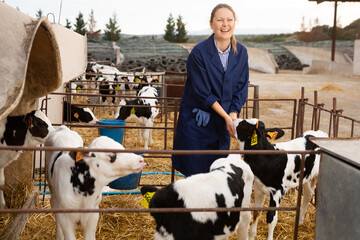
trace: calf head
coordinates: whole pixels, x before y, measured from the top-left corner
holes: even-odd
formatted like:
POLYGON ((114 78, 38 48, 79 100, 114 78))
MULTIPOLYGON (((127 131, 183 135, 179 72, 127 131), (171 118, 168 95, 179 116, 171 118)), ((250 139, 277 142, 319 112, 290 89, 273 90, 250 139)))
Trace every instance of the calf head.
MULTIPOLYGON (((98 120, 95 116, 93 112, 88 108, 87 107, 85 108, 79 108, 78 113, 78 120, 81 122, 92 124, 96 124, 98 120)), ((74 117, 74 114, 73 115, 74 117)))
POLYGON ((47 117, 42 111, 38 110, 30 112, 26 115, 24 120, 27 128, 28 130, 27 137, 27 141, 30 141, 30 143, 35 144, 40 144, 44 143, 50 132, 52 132, 54 129, 50 121, 47 117))
POLYGON ((124 147, 119 143, 108 137, 104 136, 100 136, 93 141, 89 146, 89 152, 83 155, 78 153, 72 153, 73 156, 77 155, 77 160, 82 160, 89 165, 92 171, 92 175, 96 175, 97 179, 103 177, 106 184, 120 177, 134 173, 137 173, 141 171, 145 165, 143 157, 133 153, 122 153, 100 152, 91 152, 91 148, 104 149, 124 149, 124 147))
POLYGON ((250 149, 254 146, 258 145, 258 143, 265 144, 270 144, 267 139, 268 137, 274 140, 280 138, 284 135, 284 131, 278 128, 274 128, 266 129, 265 124, 261 121, 257 119, 253 118, 254 119, 237 119, 233 122, 235 130, 236 130, 235 137, 238 141, 240 145, 240 150, 250 149))

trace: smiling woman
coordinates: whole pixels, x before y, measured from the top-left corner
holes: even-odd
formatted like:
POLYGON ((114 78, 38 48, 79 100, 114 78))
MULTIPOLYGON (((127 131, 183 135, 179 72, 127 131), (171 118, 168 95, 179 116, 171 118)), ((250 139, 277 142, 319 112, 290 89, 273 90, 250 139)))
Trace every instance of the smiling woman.
MULTIPOLYGON (((197 44, 192 50, 187 61, 187 69, 188 73, 183 94, 181 101, 178 121, 173 148, 175 150, 228 150, 230 145, 230 136, 233 136, 235 132, 233 125, 233 121, 237 116, 246 100, 249 75, 248 60, 248 56, 246 48, 239 43, 237 43, 233 34, 234 30, 236 17, 233 9, 228 4, 219 4, 211 11, 210 23, 213 33, 209 38, 197 44)), ((173 155, 172 160, 174 168, 187 176, 199 173, 206 173, 215 159, 222 157, 217 155, 173 155)))

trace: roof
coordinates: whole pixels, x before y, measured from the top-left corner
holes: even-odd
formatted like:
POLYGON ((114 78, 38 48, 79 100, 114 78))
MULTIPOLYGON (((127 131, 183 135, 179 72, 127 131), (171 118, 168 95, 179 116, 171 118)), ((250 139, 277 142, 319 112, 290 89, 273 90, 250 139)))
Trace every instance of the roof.
POLYGON ((319 4, 323 2, 336 2, 334 1, 341 2, 360 2, 360 0, 308 0, 311 1, 315 1, 319 4))

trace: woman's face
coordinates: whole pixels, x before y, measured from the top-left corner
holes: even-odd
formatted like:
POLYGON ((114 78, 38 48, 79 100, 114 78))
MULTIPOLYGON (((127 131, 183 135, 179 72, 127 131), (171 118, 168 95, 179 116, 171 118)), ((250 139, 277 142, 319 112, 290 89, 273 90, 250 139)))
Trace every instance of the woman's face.
POLYGON ((215 35, 215 38, 219 40, 230 40, 230 39, 233 34, 233 33, 235 26, 235 19, 234 15, 231 10, 230 10, 226 8, 221 8, 216 11, 212 20, 210 23, 210 26, 213 31, 215 35))

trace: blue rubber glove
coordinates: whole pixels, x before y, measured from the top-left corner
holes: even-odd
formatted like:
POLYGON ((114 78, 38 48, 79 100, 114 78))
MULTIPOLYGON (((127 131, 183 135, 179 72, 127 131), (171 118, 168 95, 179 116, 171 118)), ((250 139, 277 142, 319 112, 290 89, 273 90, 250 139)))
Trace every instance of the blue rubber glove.
POLYGON ((197 125, 198 126, 200 127, 201 125, 205 127, 208 123, 210 119, 210 113, 205 111, 203 111, 197 108, 195 108, 191 111, 194 113, 196 113, 196 117, 197 125))

